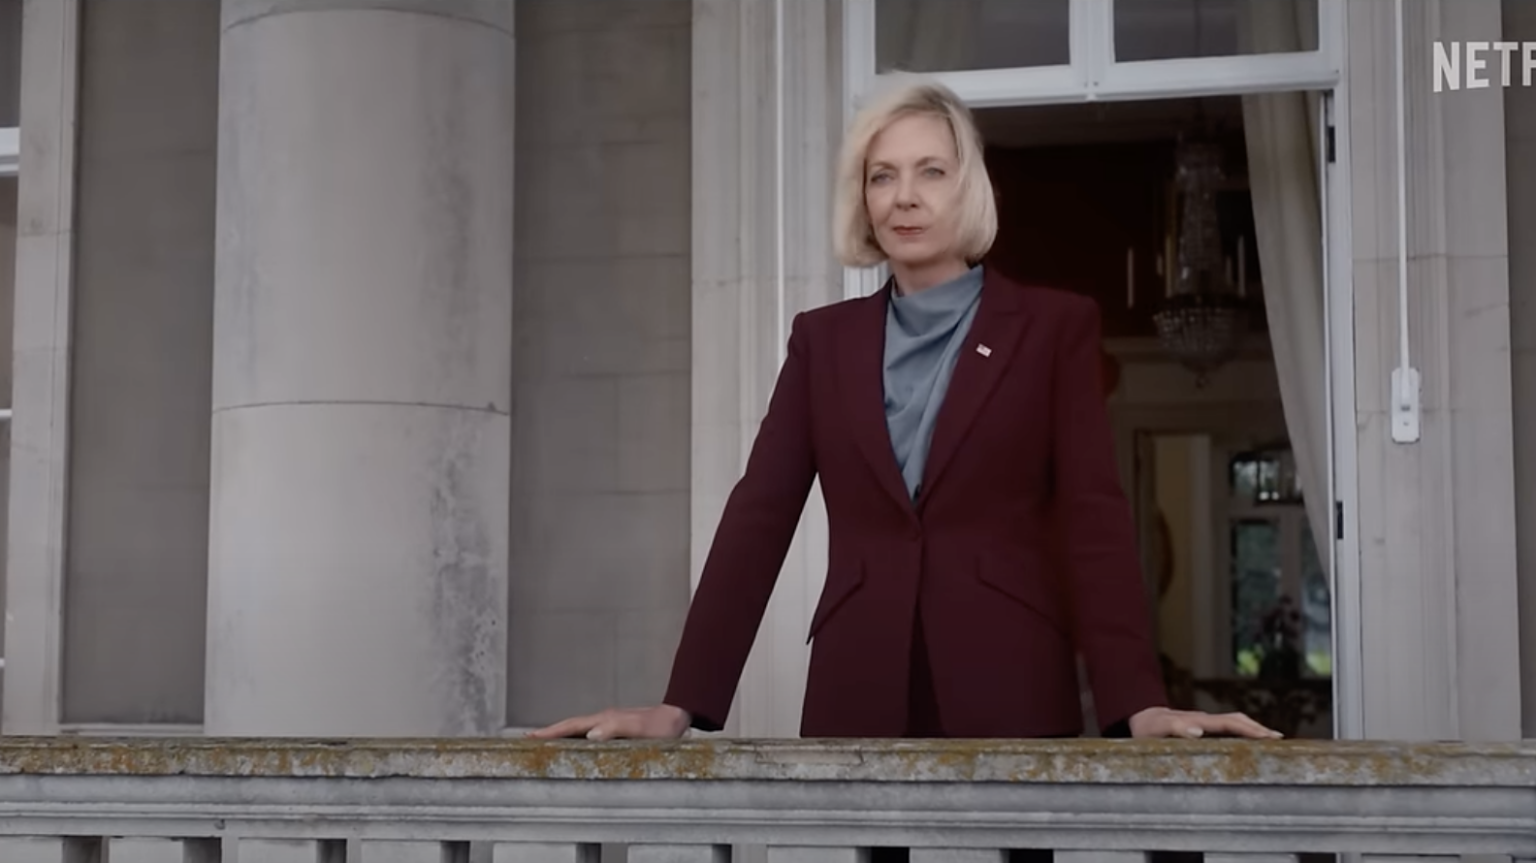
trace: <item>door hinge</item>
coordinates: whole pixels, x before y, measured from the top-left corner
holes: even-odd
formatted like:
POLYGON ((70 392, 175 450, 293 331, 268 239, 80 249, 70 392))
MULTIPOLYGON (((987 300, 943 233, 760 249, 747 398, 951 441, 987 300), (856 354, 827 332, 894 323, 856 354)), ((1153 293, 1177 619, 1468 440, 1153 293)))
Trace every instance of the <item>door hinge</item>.
POLYGON ((1335 501, 1335 539, 1341 541, 1344 539, 1344 507, 1342 501, 1335 501))
POLYGON ((1331 164, 1336 162, 1336 143, 1335 126, 1330 123, 1325 130, 1325 139, 1326 161, 1331 164))

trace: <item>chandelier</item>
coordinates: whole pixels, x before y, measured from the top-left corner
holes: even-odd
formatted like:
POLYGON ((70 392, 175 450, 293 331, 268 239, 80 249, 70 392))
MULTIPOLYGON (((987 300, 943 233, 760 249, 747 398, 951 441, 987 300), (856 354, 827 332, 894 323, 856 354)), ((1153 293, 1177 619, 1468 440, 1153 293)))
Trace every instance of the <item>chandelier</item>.
POLYGON ((1240 348, 1249 321, 1245 298, 1243 244, 1239 241, 1236 291, 1223 254, 1216 196, 1224 177, 1221 148, 1214 140, 1200 138, 1181 142, 1176 155, 1176 183, 1181 204, 1176 249, 1170 254, 1172 270, 1163 307, 1153 315, 1161 347, 1196 375, 1196 386, 1204 388, 1212 373, 1233 359, 1240 348))

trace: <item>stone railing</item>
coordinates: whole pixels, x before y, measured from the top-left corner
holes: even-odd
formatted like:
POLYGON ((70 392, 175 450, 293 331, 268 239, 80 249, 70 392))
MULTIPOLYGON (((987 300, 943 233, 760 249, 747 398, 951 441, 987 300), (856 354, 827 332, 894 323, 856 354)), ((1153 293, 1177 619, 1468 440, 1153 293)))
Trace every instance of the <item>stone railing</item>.
POLYGON ((1294 860, 1297 852, 1362 852, 1396 859, 1490 853, 1536 860, 1536 743, 1510 745, 1091 741, 689 741, 667 744, 498 741, 101 740, 0 738, 0 860, 4 863, 357 863, 589 863, 627 853, 628 863, 724 863, 735 848, 774 863, 857 863, 875 846, 910 846, 912 863, 1004 861, 1007 848, 1057 848, 1056 861, 1139 861, 1146 850, 1205 851, 1209 860, 1294 860))

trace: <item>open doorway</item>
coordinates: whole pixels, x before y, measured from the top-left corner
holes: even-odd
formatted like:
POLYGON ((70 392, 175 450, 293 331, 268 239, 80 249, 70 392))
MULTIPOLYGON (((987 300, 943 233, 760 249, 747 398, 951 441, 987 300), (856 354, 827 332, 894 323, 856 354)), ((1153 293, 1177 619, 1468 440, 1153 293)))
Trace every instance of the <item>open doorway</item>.
POLYGON ((1333 618, 1328 565, 1329 508, 1322 280, 1324 255, 1315 107, 1304 94, 1276 94, 982 109, 977 112, 999 201, 1000 233, 987 263, 1024 283, 1063 288, 1094 297, 1101 311, 1103 388, 1115 428, 1122 481, 1133 503, 1166 678, 1175 706, 1217 711, 1240 710, 1293 737, 1333 737, 1333 618), (1276 122, 1273 107, 1286 98, 1301 127, 1276 122))
POLYGON ((1148 528, 1144 535, 1164 672, 1175 707, 1213 711, 1241 710, 1293 738, 1332 738, 1332 605, 1329 583, 1306 513, 1289 446, 1284 438, 1239 432, 1137 432, 1137 500, 1148 528))

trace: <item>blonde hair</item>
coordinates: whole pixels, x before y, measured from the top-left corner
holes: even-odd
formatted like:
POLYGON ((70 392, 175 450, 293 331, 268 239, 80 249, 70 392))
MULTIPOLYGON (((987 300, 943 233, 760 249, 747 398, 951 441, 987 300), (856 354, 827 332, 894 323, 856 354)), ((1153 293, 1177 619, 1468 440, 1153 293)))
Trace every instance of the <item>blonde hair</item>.
POLYGON ((977 263, 990 249, 997 233, 997 216, 993 190, 984 162, 983 144, 969 108, 949 88, 917 76, 902 75, 861 109, 845 135, 838 161, 833 216, 833 243, 836 256, 845 267, 870 267, 882 263, 888 257, 875 238, 865 202, 866 165, 868 150, 874 138, 894 121, 910 116, 930 116, 946 121, 954 136, 959 163, 958 176, 960 203, 956 236, 966 262, 977 263))

